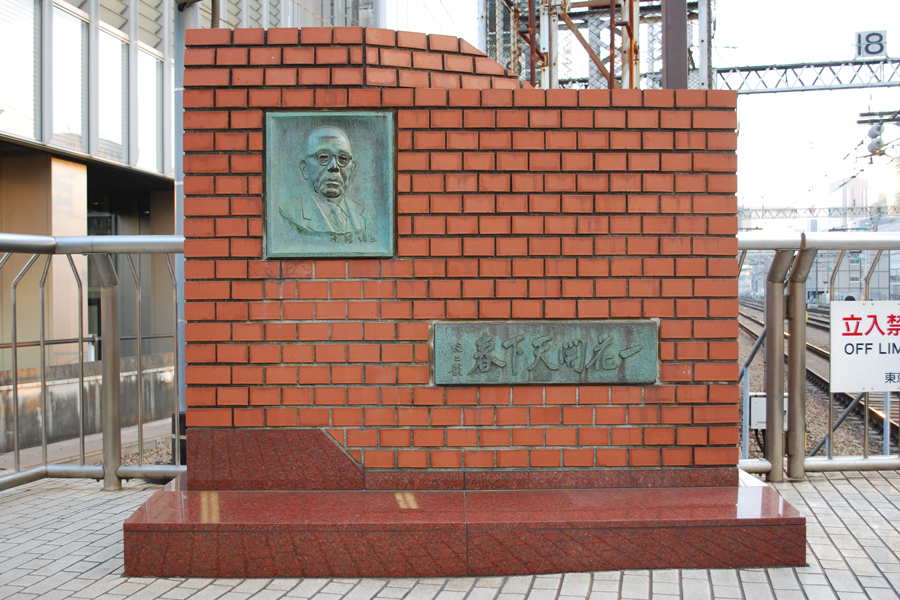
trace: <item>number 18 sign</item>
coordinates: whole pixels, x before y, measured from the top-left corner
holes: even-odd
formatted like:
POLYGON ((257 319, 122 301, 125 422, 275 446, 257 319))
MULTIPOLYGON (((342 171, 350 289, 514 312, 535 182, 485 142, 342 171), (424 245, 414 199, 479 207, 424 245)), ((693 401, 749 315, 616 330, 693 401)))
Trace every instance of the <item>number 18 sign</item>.
POLYGON ((886 44, 886 31, 881 31, 869 31, 856 33, 855 46, 855 58, 887 57, 886 44))
POLYGON ((831 363, 830 386, 831 392, 877 392, 900 391, 900 302, 892 301, 869 302, 865 301, 848 301, 844 302, 832 302, 830 310, 830 341, 831 363))

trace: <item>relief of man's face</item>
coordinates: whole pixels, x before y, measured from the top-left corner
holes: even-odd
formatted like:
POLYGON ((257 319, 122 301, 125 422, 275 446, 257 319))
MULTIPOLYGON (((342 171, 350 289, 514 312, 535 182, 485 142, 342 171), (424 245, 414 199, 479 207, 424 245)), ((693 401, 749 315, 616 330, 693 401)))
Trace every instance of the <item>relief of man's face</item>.
POLYGON ((319 195, 331 201, 336 201, 343 196, 346 191, 355 168, 355 163, 352 158, 350 142, 346 134, 340 129, 333 127, 321 127, 311 132, 307 139, 306 150, 306 158, 300 162, 300 168, 304 179, 310 181, 313 188, 319 195))

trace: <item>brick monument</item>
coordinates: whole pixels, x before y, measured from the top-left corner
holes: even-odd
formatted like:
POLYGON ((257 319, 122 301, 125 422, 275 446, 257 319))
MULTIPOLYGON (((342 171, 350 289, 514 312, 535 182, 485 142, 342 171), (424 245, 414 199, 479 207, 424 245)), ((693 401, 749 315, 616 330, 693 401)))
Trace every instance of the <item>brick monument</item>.
MULTIPOLYGON (((184 101, 188 474, 151 498, 125 525, 126 574, 190 576, 413 576, 490 575, 626 568, 804 565, 805 519, 767 487, 738 487, 739 428, 735 92, 687 90, 526 90, 513 75, 458 38, 367 28, 188 31, 184 101), (389 204, 395 241, 386 256, 273 257, 272 221, 278 214, 266 186, 310 156, 270 157, 274 119, 301 113, 331 127, 329 113, 388 113, 393 124, 396 176, 389 204), (653 342, 616 341, 603 330, 638 323, 653 330, 653 342), (640 357, 655 369, 649 379, 616 379, 640 357), (442 327, 468 335, 472 345, 439 342, 442 327)), ((366 242, 358 225, 323 238, 323 245, 366 242)), ((358 198, 373 180, 362 178, 348 186, 358 198)), ((319 156, 337 172, 337 150, 319 156)), ((349 227, 339 210, 323 222, 349 227)), ((367 151, 356 143, 353 161, 367 151)))

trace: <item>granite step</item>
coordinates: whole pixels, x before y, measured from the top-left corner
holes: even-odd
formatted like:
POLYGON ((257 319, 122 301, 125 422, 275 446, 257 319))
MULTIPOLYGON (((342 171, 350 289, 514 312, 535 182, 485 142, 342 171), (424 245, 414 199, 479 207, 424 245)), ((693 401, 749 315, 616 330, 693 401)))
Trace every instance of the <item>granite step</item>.
POLYGON ((806 562, 805 519, 769 486, 590 489, 492 490, 190 491, 184 475, 156 493, 124 523, 126 576, 207 577, 412 577, 489 576, 629 569, 803 566, 806 562))

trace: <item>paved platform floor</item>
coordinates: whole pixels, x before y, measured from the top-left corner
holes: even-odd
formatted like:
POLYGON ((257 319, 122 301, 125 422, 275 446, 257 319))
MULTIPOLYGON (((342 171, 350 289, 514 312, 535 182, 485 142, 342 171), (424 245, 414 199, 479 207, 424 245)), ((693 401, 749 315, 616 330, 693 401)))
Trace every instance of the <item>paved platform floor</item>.
POLYGON ((123 548, 122 523, 158 486, 138 481, 126 482, 123 492, 105 493, 97 482, 81 480, 44 480, 0 493, 0 598, 175 599, 242 599, 309 598, 315 600, 541 600, 672 599, 701 600, 714 598, 745 599, 900 599, 900 473, 896 472, 813 474, 805 481, 774 486, 807 517, 808 566, 801 568, 717 570, 672 570, 608 572, 497 578, 408 579, 263 579, 255 580, 123 578, 123 548))

